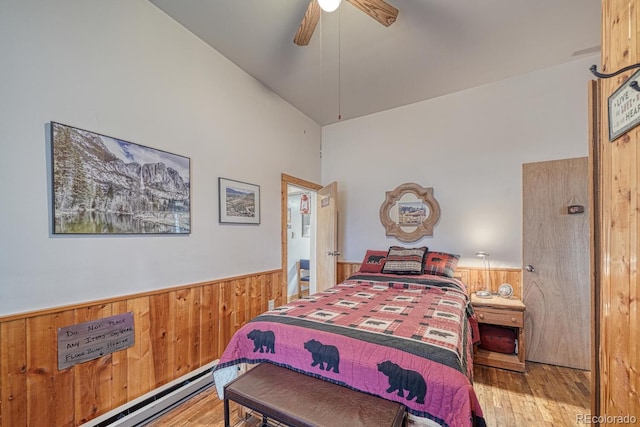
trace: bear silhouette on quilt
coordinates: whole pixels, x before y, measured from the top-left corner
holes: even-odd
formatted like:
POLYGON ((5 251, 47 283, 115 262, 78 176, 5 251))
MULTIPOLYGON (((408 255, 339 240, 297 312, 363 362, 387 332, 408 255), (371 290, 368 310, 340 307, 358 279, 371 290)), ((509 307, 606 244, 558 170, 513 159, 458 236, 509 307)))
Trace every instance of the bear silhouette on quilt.
POLYGON ((247 334, 247 338, 251 339, 254 343, 254 347, 253 352, 259 351, 261 353, 267 352, 268 353, 275 353, 275 334, 271 331, 263 331, 255 329, 247 334))
POLYGON ((378 370, 388 377, 390 386, 386 391, 388 394, 398 390, 398 397, 404 397, 404 389, 408 392, 406 398, 409 402, 416 397, 416 403, 424 404, 424 399, 426 395, 427 387, 425 380, 418 372, 405 369, 394 363, 389 360, 378 363, 378 370))
POLYGON ((339 361, 340 359, 338 350, 335 346, 329 345, 324 345, 320 342, 312 339, 304 343, 304 348, 311 353, 313 361, 311 365, 313 367, 319 365, 320 369, 323 370, 329 371, 333 369, 333 372, 339 373, 339 361))

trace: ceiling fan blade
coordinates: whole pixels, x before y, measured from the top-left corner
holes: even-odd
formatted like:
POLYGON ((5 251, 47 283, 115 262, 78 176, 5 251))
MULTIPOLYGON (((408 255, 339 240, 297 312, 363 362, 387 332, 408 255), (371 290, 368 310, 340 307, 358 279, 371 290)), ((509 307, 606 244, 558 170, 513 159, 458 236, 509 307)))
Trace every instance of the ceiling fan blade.
POLYGON ((383 25, 388 27, 395 22, 398 14, 398 9, 397 9, 386 2, 382 0, 346 0, 350 3, 383 25))
POLYGON ((317 0, 310 0, 307 10, 302 20, 294 39, 294 44, 301 46, 305 46, 309 44, 312 35, 320 18, 321 10, 317 0))

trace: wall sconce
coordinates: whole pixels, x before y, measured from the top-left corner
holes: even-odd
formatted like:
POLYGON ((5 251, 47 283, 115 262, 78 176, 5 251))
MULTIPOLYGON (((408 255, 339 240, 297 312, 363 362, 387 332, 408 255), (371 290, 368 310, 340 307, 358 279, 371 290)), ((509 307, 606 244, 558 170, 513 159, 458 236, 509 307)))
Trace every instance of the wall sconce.
POLYGON ((332 12, 336 10, 339 6, 341 2, 341 0, 317 0, 319 5, 321 9, 327 12, 332 12))
POLYGON ((486 280, 483 280, 484 288, 476 291, 476 296, 482 298, 491 298, 492 296, 490 290, 491 286, 490 285, 491 277, 490 272, 489 253, 482 251, 476 252, 476 256, 482 258, 483 260, 484 269, 486 280))

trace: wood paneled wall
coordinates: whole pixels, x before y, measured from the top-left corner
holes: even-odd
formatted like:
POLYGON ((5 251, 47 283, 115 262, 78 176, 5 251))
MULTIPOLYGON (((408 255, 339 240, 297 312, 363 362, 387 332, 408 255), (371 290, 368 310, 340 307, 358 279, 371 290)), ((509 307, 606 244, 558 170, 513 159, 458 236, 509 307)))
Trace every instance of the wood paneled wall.
POLYGON ((268 309, 268 300, 274 299, 276 305, 285 303, 282 272, 277 270, 267 272, 196 284, 72 306, 4 317, 0 318, 0 427, 31 426, 76 426, 88 421, 212 361, 218 359, 234 332, 252 318, 268 309), (135 345, 127 349, 59 371, 57 363, 57 328, 133 311, 134 319, 135 345))
MULTIPOLYGON (((601 250, 597 255, 596 278, 596 289, 599 305, 595 311, 600 314, 599 338, 600 346, 598 373, 600 389, 595 411, 601 415, 614 416, 634 415, 640 418, 640 316, 638 306, 640 295, 640 277, 638 273, 638 260, 640 256, 640 229, 639 225, 640 195, 639 181, 640 175, 640 127, 635 127, 612 143, 608 137, 608 97, 638 69, 607 79, 600 79, 600 129, 596 155, 597 185, 595 192, 598 199, 596 222, 598 240, 595 245, 601 250)), ((602 0, 602 66, 598 69, 608 74, 640 62, 640 4, 635 0, 602 0)))
MULTIPOLYGON (((491 292, 496 292, 501 284, 506 283, 511 284, 514 290, 514 295, 522 300, 522 273, 521 269, 515 268, 491 268, 490 287, 491 292)), ((484 288, 484 284, 487 280, 485 270, 480 268, 457 266, 455 276, 467 285, 470 293, 484 288)), ((338 283, 358 271, 361 264, 360 262, 338 262, 338 283)))

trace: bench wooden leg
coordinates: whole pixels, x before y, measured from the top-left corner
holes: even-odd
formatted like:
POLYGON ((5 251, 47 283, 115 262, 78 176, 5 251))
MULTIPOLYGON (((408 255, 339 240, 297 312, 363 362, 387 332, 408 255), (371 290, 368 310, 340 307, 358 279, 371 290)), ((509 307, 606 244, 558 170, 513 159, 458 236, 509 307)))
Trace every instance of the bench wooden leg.
POLYGON ((230 423, 229 404, 229 399, 224 398, 224 423, 225 427, 230 427, 230 423))

